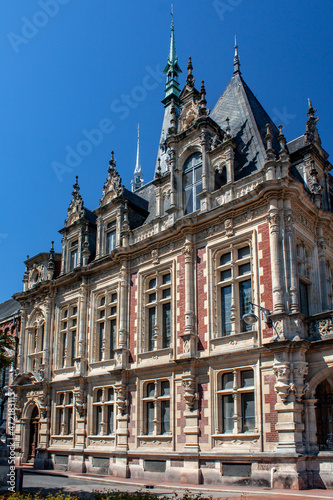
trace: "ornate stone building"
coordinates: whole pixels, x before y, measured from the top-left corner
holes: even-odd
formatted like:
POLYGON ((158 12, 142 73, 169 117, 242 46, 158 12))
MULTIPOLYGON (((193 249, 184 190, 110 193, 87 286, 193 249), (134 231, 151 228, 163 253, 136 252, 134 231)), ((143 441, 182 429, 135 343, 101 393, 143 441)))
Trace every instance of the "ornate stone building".
POLYGON ((14 296, 22 304, 22 334, 19 349, 19 364, 14 386, 17 396, 17 459, 20 465, 34 460, 35 467, 192 483, 224 483, 269 484, 272 473, 275 487, 332 486, 333 448, 333 361, 332 284, 333 254, 331 166, 318 134, 316 111, 309 101, 304 134, 287 143, 281 125, 277 128, 243 80, 236 44, 232 79, 211 112, 207 108, 204 82, 197 90, 190 59, 185 86, 181 91, 172 23, 170 51, 166 67, 165 112, 153 181, 143 183, 139 153, 131 192, 124 187, 118 173, 113 152, 98 208, 92 211, 85 208, 77 178, 64 227, 62 253, 41 254, 27 260, 23 291, 14 296))

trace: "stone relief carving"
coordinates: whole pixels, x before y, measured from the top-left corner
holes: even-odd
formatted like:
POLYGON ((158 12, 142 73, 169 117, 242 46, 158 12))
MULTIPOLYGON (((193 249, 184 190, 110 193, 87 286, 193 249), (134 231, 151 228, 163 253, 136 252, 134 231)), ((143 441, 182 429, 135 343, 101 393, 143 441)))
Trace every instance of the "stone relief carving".
POLYGON ((321 339, 319 338, 324 338, 330 335, 333 335, 333 316, 331 316, 327 318, 320 319, 309 324, 309 333, 311 337, 321 339))
POLYGON ((305 377, 308 373, 308 368, 307 363, 302 361, 293 363, 280 361, 275 360, 273 367, 273 370, 276 376, 275 391, 281 397, 282 402, 286 402, 290 393, 294 393, 297 401, 301 402, 303 396, 306 390, 308 384, 304 382, 305 377))
POLYGON ((86 410, 86 405, 85 400, 86 402, 86 397, 85 392, 81 389, 75 389, 74 392, 75 403, 75 407, 77 410, 81 419, 84 415, 86 410))
POLYGON ((183 377, 182 382, 183 387, 185 388, 184 399, 186 403, 187 410, 192 411, 195 403, 198 398, 198 394, 196 392, 196 388, 195 377, 193 376, 185 376, 187 377, 183 377))

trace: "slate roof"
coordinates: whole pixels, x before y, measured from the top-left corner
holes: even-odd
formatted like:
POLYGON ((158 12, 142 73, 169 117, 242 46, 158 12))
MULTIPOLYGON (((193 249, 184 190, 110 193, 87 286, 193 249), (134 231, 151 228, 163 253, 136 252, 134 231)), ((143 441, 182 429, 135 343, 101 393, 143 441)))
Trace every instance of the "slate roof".
POLYGON ((20 308, 20 303, 14 299, 10 299, 2 303, 0 303, 0 322, 12 316, 16 313, 17 313, 20 308))
POLYGON ((227 87, 219 99, 211 113, 210 116, 224 131, 226 127, 226 119, 229 118, 230 132, 237 145, 235 153, 235 180, 242 178, 256 170, 262 169, 265 161, 265 146, 266 124, 270 123, 270 130, 273 137, 273 147, 275 151, 279 150, 277 138, 279 133, 278 129, 257 99, 244 81, 239 72, 236 72, 232 77, 227 87))
POLYGON ((298 150, 302 148, 307 144, 306 136, 305 134, 287 143, 288 150, 290 154, 291 154, 298 150))

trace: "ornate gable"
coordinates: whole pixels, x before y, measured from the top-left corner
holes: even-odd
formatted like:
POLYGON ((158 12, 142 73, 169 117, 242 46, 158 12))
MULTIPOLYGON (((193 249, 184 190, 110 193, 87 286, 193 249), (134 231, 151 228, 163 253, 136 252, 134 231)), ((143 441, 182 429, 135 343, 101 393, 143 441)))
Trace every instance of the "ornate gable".
POLYGON ((108 176, 105 183, 103 187, 102 196, 100 200, 100 207, 105 206, 113 200, 119 197, 123 194, 124 190, 124 186, 122 185, 122 181, 116 169, 116 163, 114 159, 114 152, 112 151, 111 155, 111 160, 109 161, 108 176))
POLYGON ((73 198, 70 204, 67 212, 68 216, 65 222, 65 226, 67 227, 73 224, 77 220, 83 217, 85 212, 84 207, 84 203, 79 191, 81 190, 78 184, 78 176, 76 176, 76 181, 73 187, 74 189, 72 193, 73 198))

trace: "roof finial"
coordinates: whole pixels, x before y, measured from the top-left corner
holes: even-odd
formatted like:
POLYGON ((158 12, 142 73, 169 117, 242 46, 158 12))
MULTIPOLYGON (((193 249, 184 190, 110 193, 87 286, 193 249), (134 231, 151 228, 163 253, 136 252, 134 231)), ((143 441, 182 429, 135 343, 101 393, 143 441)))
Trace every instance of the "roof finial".
POLYGON ((72 193, 74 199, 76 199, 80 198, 80 193, 79 195, 80 189, 78 182, 78 176, 76 176, 76 180, 74 186, 73 184, 73 189, 74 189, 72 193))
POLYGON ((191 86, 189 87, 194 87, 194 84, 195 80, 192 73, 193 69, 193 67, 191 57, 189 57, 189 60, 187 68, 188 72, 187 79, 186 78, 187 85, 191 86))
POLYGON ((235 34, 235 45, 234 47, 235 51, 234 58, 234 74, 241 74, 240 67, 240 62, 238 52, 237 38, 235 34))
POLYGON ((141 168, 140 155, 140 134, 139 123, 138 125, 137 145, 136 166, 135 164, 134 176, 134 180, 131 181, 132 190, 133 192, 139 188, 144 184, 143 176, 141 168))

